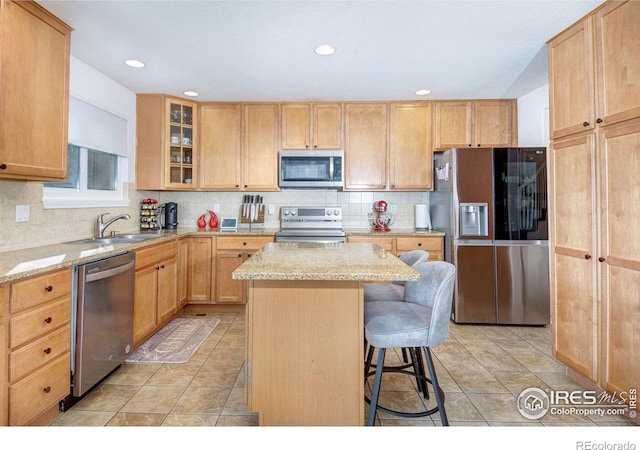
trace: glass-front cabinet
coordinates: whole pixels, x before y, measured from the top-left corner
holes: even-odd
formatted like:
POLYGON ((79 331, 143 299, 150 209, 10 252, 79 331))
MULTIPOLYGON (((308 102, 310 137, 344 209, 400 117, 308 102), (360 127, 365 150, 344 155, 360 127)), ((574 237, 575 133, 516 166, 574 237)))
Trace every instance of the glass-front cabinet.
POLYGON ((169 135, 167 139, 169 147, 168 158, 169 156, 167 179, 169 185, 185 185, 186 188, 193 186, 195 173, 194 169, 195 145, 194 126, 196 109, 192 103, 184 102, 173 99, 167 99, 169 126, 167 131, 169 135))

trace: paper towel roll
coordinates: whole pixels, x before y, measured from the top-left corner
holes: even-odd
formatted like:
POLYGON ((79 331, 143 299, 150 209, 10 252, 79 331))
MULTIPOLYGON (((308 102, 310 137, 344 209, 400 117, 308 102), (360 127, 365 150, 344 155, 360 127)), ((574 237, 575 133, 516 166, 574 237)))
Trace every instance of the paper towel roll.
POLYGON ((430 215, 429 216, 428 206, 424 204, 415 204, 415 224, 416 230, 421 231, 432 230, 431 224, 430 215))

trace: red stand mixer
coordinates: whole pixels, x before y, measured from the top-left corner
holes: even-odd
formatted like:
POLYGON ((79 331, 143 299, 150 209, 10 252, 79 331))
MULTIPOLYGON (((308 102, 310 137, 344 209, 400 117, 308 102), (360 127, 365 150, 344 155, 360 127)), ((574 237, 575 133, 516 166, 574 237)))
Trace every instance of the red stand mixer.
POLYGON ((373 203, 373 212, 368 214, 369 221, 371 225, 373 231, 378 232, 389 232, 390 230, 389 226, 394 222, 394 218, 392 214, 387 212, 387 208, 388 206, 386 201, 382 200, 373 203))

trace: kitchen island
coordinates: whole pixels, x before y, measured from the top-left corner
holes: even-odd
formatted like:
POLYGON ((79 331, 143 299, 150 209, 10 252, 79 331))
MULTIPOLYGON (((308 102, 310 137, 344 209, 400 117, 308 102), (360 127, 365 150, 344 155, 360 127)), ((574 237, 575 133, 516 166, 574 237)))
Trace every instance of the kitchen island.
POLYGON ((364 424, 364 378, 363 283, 368 282, 382 282, 394 280, 418 280, 421 275, 388 252, 375 244, 343 244, 273 243, 267 245, 233 272, 233 279, 248 280, 246 363, 247 370, 246 399, 249 410, 259 413, 259 425, 331 425, 356 426, 364 424))

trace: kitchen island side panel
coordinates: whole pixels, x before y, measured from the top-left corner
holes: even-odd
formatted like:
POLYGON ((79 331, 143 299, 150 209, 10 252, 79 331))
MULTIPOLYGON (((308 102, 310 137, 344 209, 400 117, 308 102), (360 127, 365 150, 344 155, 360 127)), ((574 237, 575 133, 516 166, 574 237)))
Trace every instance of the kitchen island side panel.
POLYGON ((259 412, 259 424, 280 426, 299 425, 358 426, 364 424, 364 379, 363 281, 310 281, 286 280, 282 281, 254 280, 249 282, 249 299, 247 307, 247 376, 246 394, 249 411, 259 412))

